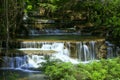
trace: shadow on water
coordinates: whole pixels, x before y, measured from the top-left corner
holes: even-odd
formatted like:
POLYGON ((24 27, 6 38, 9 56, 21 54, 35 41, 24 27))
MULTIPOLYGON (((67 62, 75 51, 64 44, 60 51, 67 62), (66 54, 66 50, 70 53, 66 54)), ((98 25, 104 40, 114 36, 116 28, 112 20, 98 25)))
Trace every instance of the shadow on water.
POLYGON ((45 75, 41 72, 27 72, 19 70, 9 69, 8 70, 6 69, 4 70, 0 69, 0 80, 48 80, 46 79, 45 79, 45 75))

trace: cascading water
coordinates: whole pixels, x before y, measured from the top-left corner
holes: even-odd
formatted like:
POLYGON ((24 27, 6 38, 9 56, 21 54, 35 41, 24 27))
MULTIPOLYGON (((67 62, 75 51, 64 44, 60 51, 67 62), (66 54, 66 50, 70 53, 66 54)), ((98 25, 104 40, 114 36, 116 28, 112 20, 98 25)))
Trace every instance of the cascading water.
POLYGON ((3 57, 4 63, 2 68, 13 69, 23 69, 36 68, 38 67, 38 63, 40 63, 41 62, 43 58, 41 56, 35 55, 30 56, 32 55, 26 55, 24 56, 10 57, 3 57))
POLYGON ((77 52, 78 56, 78 59, 81 61, 87 61, 96 59, 96 55, 95 57, 96 53, 95 46, 95 41, 90 41, 88 46, 86 43, 78 42, 77 45, 78 50, 77 48, 78 52, 77 50, 78 54, 77 52))
POLYGON ((118 56, 118 51, 120 51, 117 46, 117 49, 115 45, 110 43, 111 42, 106 41, 106 45, 108 46, 107 49, 108 53, 107 51, 107 58, 113 58, 114 56, 118 56))
MULTIPOLYGON (((29 53, 22 56, 16 55, 18 56, 4 57, 3 56, 4 63, 7 63, 7 65, 4 64, 0 67, 4 68, 21 69, 25 69, 38 68, 40 65, 41 67, 40 63, 45 61, 44 59, 44 55, 40 55, 34 53, 34 51, 40 51, 41 53, 42 49, 44 51, 48 51, 47 55, 49 54, 49 50, 51 50, 55 51, 52 55, 51 53, 51 58, 58 59, 59 59, 65 62, 70 62, 76 64, 80 62, 87 62, 93 60, 98 59, 97 55, 99 47, 100 46, 96 46, 97 44, 97 42, 96 41, 80 42, 48 42, 30 41, 32 42, 28 41, 30 42, 21 42, 20 48, 16 50, 23 51, 27 50, 31 52, 33 54, 29 54, 29 53)), ((111 45, 108 43, 106 44, 109 44, 107 50, 107 56, 108 58, 112 58, 114 56, 113 53, 114 53, 113 46, 109 46, 111 45)), ((44 54, 44 52, 42 53, 44 54)), ((17 52, 16 54, 18 54, 17 52)))
POLYGON ((90 56, 93 61, 96 57, 96 53, 95 46, 95 41, 91 41, 89 42, 90 46, 90 50, 89 48, 90 54, 90 56))
POLYGON ((66 30, 54 29, 55 30, 51 29, 47 29, 41 30, 36 30, 34 29, 30 30, 29 35, 29 36, 33 36, 46 35, 67 35, 65 34, 69 35, 73 34, 77 35, 81 35, 81 31, 79 31, 75 32, 74 29, 75 28, 72 28, 70 29, 74 31, 71 32, 67 31, 66 33, 66 30))

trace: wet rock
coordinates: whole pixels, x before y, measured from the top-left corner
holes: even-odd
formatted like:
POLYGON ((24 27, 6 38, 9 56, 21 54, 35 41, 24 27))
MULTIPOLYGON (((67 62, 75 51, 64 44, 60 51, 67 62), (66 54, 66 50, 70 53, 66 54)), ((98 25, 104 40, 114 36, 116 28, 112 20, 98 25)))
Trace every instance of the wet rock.
POLYGON ((107 56, 107 46, 104 44, 102 44, 99 49, 98 52, 98 56, 97 54, 98 58, 106 58, 107 56))

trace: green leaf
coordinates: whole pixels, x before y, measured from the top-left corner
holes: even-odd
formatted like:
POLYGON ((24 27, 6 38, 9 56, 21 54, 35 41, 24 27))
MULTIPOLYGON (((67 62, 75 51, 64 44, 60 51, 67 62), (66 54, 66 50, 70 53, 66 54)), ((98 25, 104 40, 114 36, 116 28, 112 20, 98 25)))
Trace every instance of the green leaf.
POLYGON ((32 8, 32 5, 28 5, 27 8, 29 10, 33 9, 32 8))

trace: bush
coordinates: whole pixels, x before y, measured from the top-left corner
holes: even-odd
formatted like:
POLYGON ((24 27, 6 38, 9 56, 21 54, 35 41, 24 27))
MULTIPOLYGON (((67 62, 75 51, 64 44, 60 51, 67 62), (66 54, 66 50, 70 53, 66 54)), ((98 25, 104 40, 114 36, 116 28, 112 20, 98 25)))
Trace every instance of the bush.
POLYGON ((77 80, 120 80, 120 75, 119 77, 120 73, 120 58, 116 58, 117 59, 100 60, 102 61, 93 62, 86 64, 79 64, 77 67, 79 74, 79 79, 77 80))
POLYGON ((48 66, 51 66, 57 63, 62 63, 62 61, 58 59, 50 59, 50 57, 51 56, 47 55, 45 57, 46 62, 39 63, 43 66, 39 67, 40 71, 45 71, 48 66))
POLYGON ((59 61, 53 62, 52 65, 47 65, 44 70, 46 75, 48 76, 50 80, 120 80, 120 58, 114 58, 116 59, 111 59, 96 61, 86 64, 82 64, 82 63, 76 65, 72 65, 74 64, 59 61))
POLYGON ((50 78, 50 80, 76 80, 74 77, 75 70, 73 66, 74 65, 70 63, 66 63, 62 62, 63 63, 57 63, 53 65, 48 66, 45 71, 45 72, 50 78))

